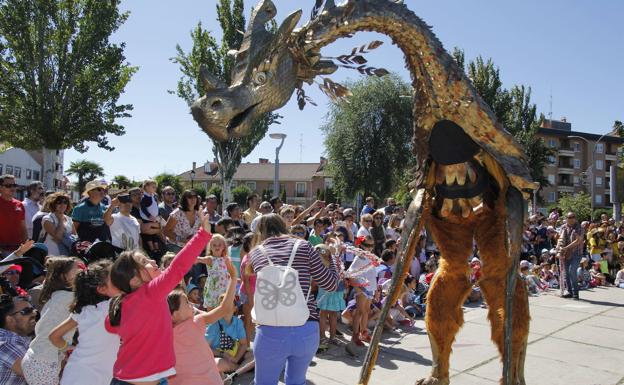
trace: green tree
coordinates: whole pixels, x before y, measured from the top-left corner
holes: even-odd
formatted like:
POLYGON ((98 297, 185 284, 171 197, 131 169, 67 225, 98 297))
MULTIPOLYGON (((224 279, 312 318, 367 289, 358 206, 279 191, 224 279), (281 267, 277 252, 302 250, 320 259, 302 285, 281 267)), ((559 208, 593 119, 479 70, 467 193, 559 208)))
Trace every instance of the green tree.
MULTIPOLYGON (((322 128, 325 135, 325 144, 328 157, 328 171, 334 178, 334 190, 339 196, 352 198, 360 191, 366 196, 373 194, 380 196, 386 196, 395 189, 397 183, 408 168, 411 159, 412 113, 412 101, 410 97, 411 87, 394 74, 380 78, 367 78, 347 84, 352 93, 348 100, 343 100, 331 104, 327 122, 322 128)), ((326 190, 325 199, 329 199, 326 190)))
POLYGON ((70 163, 70 167, 66 171, 67 174, 76 176, 78 180, 77 187, 78 192, 81 193, 84 191, 87 182, 91 181, 97 178, 104 176, 104 171, 102 167, 97 163, 85 160, 79 160, 70 163))
POLYGON ((119 189, 127 189, 131 187, 132 187, 132 181, 130 181, 130 179, 123 175, 116 175, 111 181, 117 185, 119 189))
POLYGON ((548 186, 549 182, 544 174, 544 167, 546 166, 548 157, 552 152, 538 135, 538 131, 544 118, 542 113, 538 118, 536 105, 531 102, 531 88, 520 85, 513 86, 510 90, 503 88, 499 68, 494 65, 492 59, 485 60, 480 56, 464 67, 465 60, 463 51, 455 47, 453 55, 458 65, 466 69, 467 76, 470 78, 478 93, 490 107, 497 118, 523 148, 527 156, 531 177, 542 186, 548 186))
POLYGON ((576 194, 565 194, 560 197, 557 203, 557 207, 561 209, 561 211, 564 215, 570 211, 574 212, 576 214, 577 220, 581 221, 590 220, 591 216, 591 200, 589 195, 584 192, 576 194))
POLYGON ((162 173, 157 175, 153 178, 158 184, 158 193, 160 194, 163 188, 167 186, 173 187, 176 192, 179 196, 185 189, 179 176, 174 175, 169 173, 162 173))
POLYGON ((232 192, 234 202, 238 203, 240 207, 246 207, 246 200, 249 195, 253 192, 248 186, 244 185, 240 185, 231 190, 231 194, 232 192))
MULTIPOLYGON (((200 70, 202 66, 229 85, 231 81, 231 72, 234 61, 233 57, 227 54, 229 50, 239 50, 243 37, 241 32, 245 32, 244 4, 243 0, 218 0, 217 5, 217 19, 223 32, 223 36, 220 45, 209 31, 203 28, 200 21, 191 33, 193 45, 189 52, 185 52, 180 45, 176 46, 177 55, 170 60, 178 64, 182 74, 175 91, 168 91, 181 98, 190 106, 197 98, 205 92, 200 76, 200 70)), ((268 113, 256 121, 253 125, 250 135, 240 138, 232 138, 223 142, 213 141, 213 152, 219 164, 219 170, 223 194, 224 207, 228 204, 231 181, 243 158, 251 153, 260 140, 265 136, 269 126, 277 120, 279 115, 272 113, 268 113)))
POLYGON ((124 134, 124 127, 116 123, 116 119, 130 117, 131 104, 118 104, 119 97, 137 69, 127 64, 124 54, 125 45, 111 43, 108 38, 126 21, 128 14, 119 11, 120 0, 98 1, 78 0, 0 0, 0 65, 2 71, 0 85, 0 140, 28 150, 44 150, 43 176, 46 187, 51 189, 54 168, 58 158, 57 150, 72 148, 83 153, 88 149, 86 142, 95 142, 99 147, 112 150, 107 138, 107 134, 120 135, 124 134))

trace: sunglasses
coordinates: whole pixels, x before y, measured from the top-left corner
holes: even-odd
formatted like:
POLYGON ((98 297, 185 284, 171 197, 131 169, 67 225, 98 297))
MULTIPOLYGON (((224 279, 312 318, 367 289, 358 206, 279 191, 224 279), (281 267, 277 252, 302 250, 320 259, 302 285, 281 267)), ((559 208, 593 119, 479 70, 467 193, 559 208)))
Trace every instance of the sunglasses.
POLYGON ((67 200, 60 200, 55 203, 58 205, 64 204, 68 205, 69 203, 69 201, 67 200))
POLYGON ((27 307, 18 311, 8 314, 10 315, 14 315, 19 314, 23 316, 27 316, 35 312, 37 312, 37 309, 31 306, 32 307, 27 307))
POLYGON ((374 247, 374 244, 366 243, 362 243, 362 246, 365 247, 370 247, 370 248, 374 247))
POLYGON ((292 234, 296 236, 304 237, 305 235, 305 233, 301 232, 293 232, 292 234))
POLYGON ((3 184, 3 187, 8 188, 15 188, 19 185, 15 184, 3 184))
POLYGON ((577 217, 573 216, 568 216, 567 219, 574 219, 577 217))
POLYGON ((172 192, 167 192, 163 194, 167 196, 172 196, 176 194, 172 192))
POLYGON ((96 188, 92 190, 99 192, 103 192, 105 190, 102 188, 96 188))
POLYGON ((372 223, 372 220, 365 220, 362 222, 367 223, 372 223))
POLYGON ((3 271, 3 275, 11 276, 12 275, 17 275, 21 274, 19 271, 15 270, 9 270, 4 272, 3 271))

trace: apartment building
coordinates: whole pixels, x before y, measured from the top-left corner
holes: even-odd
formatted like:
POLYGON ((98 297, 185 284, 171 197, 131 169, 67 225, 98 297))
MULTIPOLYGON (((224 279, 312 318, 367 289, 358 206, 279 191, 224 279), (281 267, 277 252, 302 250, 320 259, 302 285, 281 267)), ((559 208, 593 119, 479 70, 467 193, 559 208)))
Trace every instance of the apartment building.
POLYGON ((540 194, 546 206, 556 202, 562 194, 572 194, 582 192, 591 193, 591 180, 594 179, 594 207, 611 207, 610 189, 611 179, 611 167, 617 166, 618 153, 624 143, 624 139, 612 134, 600 135, 572 130, 572 124, 563 118, 559 120, 545 120, 539 131, 539 136, 543 138, 545 145, 553 150, 553 155, 549 157, 549 162, 543 172, 551 185, 540 189, 540 194))
MULTIPOLYGON (((318 163, 279 163, 279 176, 280 190, 286 190, 286 203, 293 204, 310 205, 316 198, 317 191, 333 186, 333 179, 325 173, 326 159, 322 157, 318 163)), ((273 195, 275 164, 266 159, 261 158, 258 163, 242 163, 234 175, 231 186, 232 189, 241 185, 246 185, 251 190, 260 194, 266 189, 273 195)), ((220 185, 220 177, 218 173, 218 165, 214 162, 208 162, 202 166, 196 167, 193 182, 194 186, 203 188, 207 190, 214 184, 220 185)), ((182 182, 187 185, 191 185, 191 169, 179 175, 182 182)))

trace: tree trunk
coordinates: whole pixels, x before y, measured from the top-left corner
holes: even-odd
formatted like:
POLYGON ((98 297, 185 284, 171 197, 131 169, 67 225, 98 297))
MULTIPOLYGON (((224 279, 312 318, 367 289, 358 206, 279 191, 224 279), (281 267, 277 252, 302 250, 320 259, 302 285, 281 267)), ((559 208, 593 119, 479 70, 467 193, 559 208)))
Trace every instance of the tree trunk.
POLYGON ((57 190, 54 181, 56 173, 56 164, 58 163, 58 159, 57 150, 53 149, 43 148, 42 151, 43 156, 42 173, 42 180, 45 190, 57 190))
POLYGON ((221 172, 222 194, 222 209, 224 217, 226 214, 226 208, 229 203, 230 203, 231 188, 231 177, 226 179, 225 175, 221 172))

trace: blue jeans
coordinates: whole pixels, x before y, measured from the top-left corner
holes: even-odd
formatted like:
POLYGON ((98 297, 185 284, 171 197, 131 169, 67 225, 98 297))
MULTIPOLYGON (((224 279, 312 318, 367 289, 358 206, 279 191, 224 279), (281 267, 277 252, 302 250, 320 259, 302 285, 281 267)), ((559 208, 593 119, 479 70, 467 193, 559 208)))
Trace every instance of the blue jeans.
POLYGON ((577 297, 579 293, 579 288, 577 272, 580 262, 582 256, 578 255, 571 258, 565 261, 566 279, 566 286, 568 289, 569 293, 577 297))
POLYGON ((274 385, 278 384, 281 371, 285 366, 285 375, 284 380, 286 385, 305 385, 307 369, 319 346, 319 322, 309 321, 302 326, 294 327, 277 327, 261 325, 257 327, 254 343, 255 371, 255 385, 274 385))

